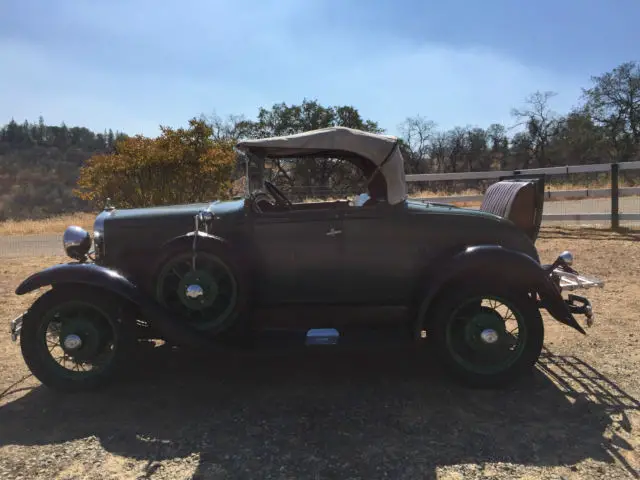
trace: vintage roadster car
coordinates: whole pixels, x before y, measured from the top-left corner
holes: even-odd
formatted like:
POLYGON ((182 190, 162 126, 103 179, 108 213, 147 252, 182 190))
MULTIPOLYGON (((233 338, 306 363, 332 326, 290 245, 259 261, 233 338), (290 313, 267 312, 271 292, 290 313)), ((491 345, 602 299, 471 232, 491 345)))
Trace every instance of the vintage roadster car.
POLYGON ((159 339, 177 348, 219 351, 319 345, 344 346, 375 345, 403 342, 409 347, 429 345, 441 365, 468 386, 495 387, 507 384, 533 368, 543 346, 542 308, 553 318, 585 334, 574 315, 583 314, 589 327, 594 319, 588 299, 571 294, 565 299, 562 291, 602 285, 602 281, 578 274, 572 267, 572 254, 564 251, 552 264, 542 264, 535 246, 542 215, 544 178, 504 177, 488 187, 480 210, 408 199, 401 149, 396 138, 344 128, 328 128, 282 137, 242 141, 236 147, 246 158, 339 158, 360 169, 368 191, 352 200, 294 204, 275 184, 264 181, 264 191, 249 192, 243 198, 199 204, 133 209, 106 208, 95 219, 93 236, 75 225, 64 232, 63 247, 73 262, 53 266, 28 277, 15 290, 20 295, 50 286, 11 326, 12 339, 20 338, 21 352, 30 370, 44 385, 68 392, 100 387, 112 379, 141 339, 159 339))

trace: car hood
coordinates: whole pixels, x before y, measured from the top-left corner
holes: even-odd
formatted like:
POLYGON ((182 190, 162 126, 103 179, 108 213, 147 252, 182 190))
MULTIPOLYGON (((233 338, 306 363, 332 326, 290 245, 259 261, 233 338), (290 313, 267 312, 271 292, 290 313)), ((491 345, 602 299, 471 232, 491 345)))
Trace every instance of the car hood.
POLYGON ((116 223, 121 226, 141 226, 158 221, 164 221, 179 220, 183 222, 187 219, 192 220, 200 212, 204 210, 210 211, 217 217, 221 219, 228 218, 243 211, 245 202, 244 198, 225 201, 218 201, 203 203, 195 203, 189 204, 127 209, 116 209, 103 211, 96 219, 95 230, 102 230, 106 221, 110 224, 116 223))

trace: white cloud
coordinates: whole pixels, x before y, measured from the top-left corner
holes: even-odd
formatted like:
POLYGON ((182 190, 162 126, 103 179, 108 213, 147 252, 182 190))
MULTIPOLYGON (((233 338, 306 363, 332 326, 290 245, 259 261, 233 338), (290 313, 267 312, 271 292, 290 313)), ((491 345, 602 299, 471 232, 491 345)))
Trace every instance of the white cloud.
POLYGON ((407 116, 419 114, 434 120, 443 128, 466 124, 486 126, 493 122, 510 123, 510 109, 522 105, 526 96, 537 90, 552 90, 559 93, 552 106, 560 112, 565 112, 576 104, 580 91, 580 79, 557 75, 551 72, 527 66, 513 59, 507 58, 483 49, 454 49, 444 45, 428 44, 416 47, 390 42, 388 47, 372 56, 362 58, 349 67, 330 74, 332 89, 331 102, 353 102, 369 115, 392 129, 407 116))
POLYGON ((443 128, 466 124, 486 126, 493 122, 510 123, 510 108, 521 105, 526 95, 538 89, 558 91, 554 106, 561 113, 576 103, 582 80, 531 67, 483 48, 460 49, 444 45, 415 43, 373 32, 323 30, 322 21, 313 17, 314 4, 294 1, 244 2, 235 5, 192 1, 166 6, 149 0, 130 2, 119 0, 106 5, 89 2, 70 2, 55 15, 66 20, 45 31, 51 41, 43 40, 38 29, 47 19, 29 24, 30 31, 13 37, 0 36, 0 50, 9 74, 0 77, 1 122, 10 118, 35 120, 42 114, 48 122, 85 125, 96 130, 111 128, 133 133, 156 134, 158 124, 181 125, 192 116, 215 111, 222 115, 236 113, 254 117, 260 106, 268 107, 277 102, 298 103, 304 98, 316 98, 323 104, 351 104, 392 133, 405 117, 420 114, 437 122, 443 128), (300 27, 310 24, 305 34, 300 27))

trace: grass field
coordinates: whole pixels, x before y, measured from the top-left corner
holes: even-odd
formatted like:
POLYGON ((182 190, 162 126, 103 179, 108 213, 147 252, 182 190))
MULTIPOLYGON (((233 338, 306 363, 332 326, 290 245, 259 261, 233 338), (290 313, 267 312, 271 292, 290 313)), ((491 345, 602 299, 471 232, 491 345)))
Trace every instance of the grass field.
POLYGON ((93 231, 93 225, 97 212, 95 213, 78 213, 56 216, 44 219, 8 220, 0 222, 0 236, 5 235, 49 234, 54 233, 62 233, 70 225, 77 225, 89 231, 93 231))
MULTIPOLYGON (((450 382, 429 359, 410 352, 265 356, 240 358, 214 356, 196 359, 176 352, 150 351, 133 362, 122 382, 103 392, 70 396, 53 394, 28 375, 18 348, 5 333, 0 336, 0 478, 119 479, 255 478, 308 479, 415 479, 422 478, 467 479, 479 478, 564 479, 570 480, 638 478, 640 438, 640 331, 637 324, 640 307, 640 234, 591 229, 543 228, 538 245, 545 262, 569 246, 575 254, 577 268, 606 279, 606 288, 587 292, 594 303, 596 322, 586 337, 546 317, 546 350, 534 376, 506 391, 468 391, 450 382)), ((3 260, 0 267, 0 316, 5 323, 28 306, 37 294, 18 297, 12 294, 18 282, 31 272, 66 259, 59 257, 3 260)))

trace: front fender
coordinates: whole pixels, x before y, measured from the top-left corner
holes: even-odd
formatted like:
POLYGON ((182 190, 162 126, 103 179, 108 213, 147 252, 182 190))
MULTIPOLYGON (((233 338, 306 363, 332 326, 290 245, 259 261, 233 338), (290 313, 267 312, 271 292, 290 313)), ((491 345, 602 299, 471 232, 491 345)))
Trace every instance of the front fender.
POLYGON ((469 247, 455 254, 446 265, 446 269, 436 272, 430 281, 419 308, 415 334, 419 335, 424 326, 424 321, 429 308, 437 297, 450 284, 462 279, 467 281, 482 277, 484 282, 489 277, 494 277, 506 282, 510 285, 526 288, 529 292, 536 293, 540 296, 541 300, 540 306, 548 311, 554 319, 575 329, 584 334, 587 334, 574 317, 562 297, 561 292, 552 281, 550 274, 533 258, 521 252, 504 248, 498 245, 480 245, 469 247))
POLYGON ((193 246, 194 236, 197 235, 196 246, 197 251, 208 250, 225 254, 246 276, 250 277, 254 274, 255 265, 259 263, 259 257, 254 247, 248 242, 246 237, 240 236, 235 237, 231 240, 220 236, 200 231, 191 231, 192 232, 172 238, 163 244, 155 264, 153 268, 158 269, 168 257, 172 256, 176 250, 191 250, 193 246))
POLYGON ((162 245, 162 249, 172 248, 177 245, 192 245, 194 240, 194 235, 198 236, 197 243, 203 241, 210 244, 215 244, 221 246, 229 246, 227 240, 219 236, 199 231, 191 231, 189 233, 171 238, 162 245))
POLYGON ((178 345, 199 349, 211 349, 213 343, 204 336, 190 329, 182 323, 175 320, 169 312, 138 288, 128 279, 116 271, 91 263, 68 263, 53 266, 33 274, 23 281, 16 289, 15 293, 20 296, 42 287, 64 285, 87 285, 111 292, 133 304, 139 309, 143 316, 151 321, 167 339, 178 345))
POLYGON ((60 283, 77 283, 99 287, 104 287, 113 292, 128 299, 133 301, 136 288, 129 280, 117 272, 113 270, 91 263, 67 263, 53 266, 31 275, 18 286, 15 291, 16 295, 22 295, 43 287, 60 283))

